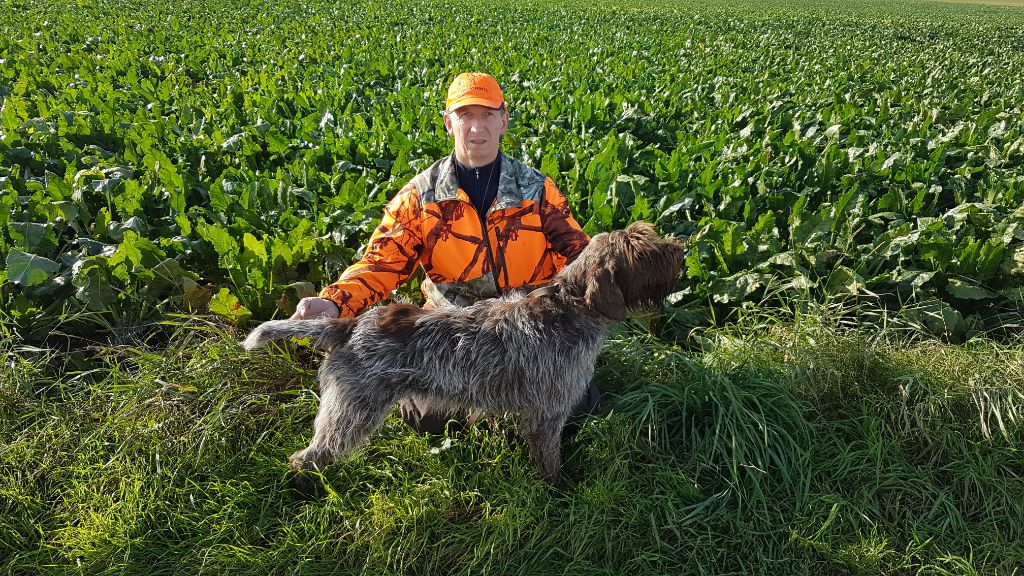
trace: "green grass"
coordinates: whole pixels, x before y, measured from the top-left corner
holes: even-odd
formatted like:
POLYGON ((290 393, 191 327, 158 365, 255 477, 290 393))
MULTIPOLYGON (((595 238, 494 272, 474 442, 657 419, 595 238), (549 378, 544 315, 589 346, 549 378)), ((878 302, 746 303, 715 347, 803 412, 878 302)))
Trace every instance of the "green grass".
POLYGON ((608 394, 600 409, 564 440, 566 484, 552 490, 537 478, 509 420, 445 438, 415 435, 394 415, 363 451, 325 470, 319 495, 305 498, 287 486, 286 456, 306 443, 316 406, 314 358, 302 349, 245 355, 237 345, 237 334, 204 323, 178 328, 166 348, 122 347, 65 353, 9 349, 0 376, 0 559, 1 574, 315 574, 319 573, 654 574, 1015 574, 1024 563, 1024 496, 1021 412, 1024 407, 1024 346, 979 341, 960 347, 865 336, 837 329, 829 317, 814 311, 784 322, 757 311, 730 328, 704 332, 688 350, 632 329, 616 336, 599 364, 600 382, 608 394), (76 367, 77 356, 88 357, 89 370, 76 367))

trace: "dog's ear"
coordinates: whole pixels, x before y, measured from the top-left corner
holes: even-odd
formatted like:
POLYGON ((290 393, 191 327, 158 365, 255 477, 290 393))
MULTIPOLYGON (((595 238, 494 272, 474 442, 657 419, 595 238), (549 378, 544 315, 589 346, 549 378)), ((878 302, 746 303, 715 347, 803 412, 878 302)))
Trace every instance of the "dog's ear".
POLYGON ((622 292, 616 284, 612 270, 606 267, 602 267, 588 280, 584 298, 586 305, 598 313, 616 322, 620 322, 626 320, 626 306, 622 292))

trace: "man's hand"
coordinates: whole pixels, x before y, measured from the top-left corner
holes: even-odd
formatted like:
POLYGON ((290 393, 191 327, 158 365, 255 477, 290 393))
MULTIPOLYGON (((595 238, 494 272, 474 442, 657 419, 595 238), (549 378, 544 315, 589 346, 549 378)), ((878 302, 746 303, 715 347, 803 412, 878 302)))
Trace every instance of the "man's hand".
POLYGON ((324 317, 337 318, 340 313, 340 309, 333 301, 317 297, 307 297, 301 299, 298 304, 295 312, 289 319, 315 319, 324 317))

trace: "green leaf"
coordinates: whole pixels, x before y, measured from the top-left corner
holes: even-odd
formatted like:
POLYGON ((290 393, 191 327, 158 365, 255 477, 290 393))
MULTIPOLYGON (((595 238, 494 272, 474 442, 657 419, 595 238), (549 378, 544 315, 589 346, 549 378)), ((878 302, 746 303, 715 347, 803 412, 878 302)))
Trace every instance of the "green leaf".
POLYGON ((215 213, 222 213, 228 208, 232 200, 226 193, 220 181, 212 183, 209 190, 210 206, 211 210, 215 213))
POLYGON ((999 295, 973 282, 957 278, 950 278, 945 290, 954 297, 967 300, 983 300, 995 298, 999 295))
POLYGON ((292 250, 287 243, 278 238, 275 237, 271 252, 271 261, 276 265, 279 256, 287 266, 292 265, 293 259, 293 254, 292 250))
POLYGON ((556 156, 554 152, 549 152, 544 157, 541 163, 541 167, 540 168, 541 172, 550 177, 557 178, 559 174, 559 164, 556 156))
POLYGON ((222 149, 227 152, 236 152, 241 148, 245 139, 250 138, 247 133, 242 132, 233 135, 224 141, 221 145, 222 149))
POLYGON ((7 254, 6 265, 6 273, 9 281, 25 286, 33 286, 41 284, 52 278, 59 268, 58 263, 44 257, 14 249, 7 254))
POLYGON ((649 221, 651 218, 651 211, 647 197, 637 195, 632 206, 630 216, 632 221, 637 221, 642 220, 649 221))
POLYGON ((851 269, 844 266, 838 266, 829 275, 825 284, 825 290, 831 294, 857 294, 861 292, 864 286, 864 282, 862 278, 851 269))
POLYGON ((149 269, 153 274, 153 282, 147 286, 147 289, 154 290, 161 290, 182 285, 187 279, 193 281, 199 276, 183 269, 179 262, 171 258, 165 258, 149 269))
POLYGON ((710 290, 714 301, 722 303, 739 302, 770 281, 771 275, 757 273, 740 273, 729 277, 717 279, 712 282, 710 290))
POLYGON ((78 300, 86 304, 87 309, 93 311, 101 311, 108 310, 117 300, 117 295, 111 285, 111 278, 107 271, 109 259, 104 256, 93 256, 84 259, 76 267, 73 279, 74 285, 78 287, 75 296, 78 300))
POLYGON ((209 311, 222 317, 232 324, 240 326, 246 323, 253 313, 243 306, 235 295, 231 294, 227 288, 221 288, 215 296, 209 301, 209 311))
POLYGON ((197 228, 199 235, 210 243, 220 258, 221 265, 226 267, 231 265, 235 262, 239 250, 237 242, 233 239, 228 231, 217 225, 211 225, 201 221, 197 228))
POLYGON ((794 216, 791 220, 791 240, 796 247, 810 247, 827 240, 835 222, 835 217, 832 207, 828 204, 822 205, 817 212, 809 212, 802 209, 804 204, 799 202, 801 209, 798 216, 794 207, 794 216))
POLYGON ((1018 286, 1006 289, 1001 292, 1002 296, 1008 298, 1016 307, 1024 307, 1024 286, 1018 286))
POLYGON ((318 292, 313 284, 309 282, 304 282, 300 281, 288 285, 287 288, 295 293, 297 299, 300 299, 308 297, 314 297, 318 295, 318 292))
POLYGON ((966 324, 961 313, 946 303, 940 300, 931 300, 920 308, 919 312, 925 325, 933 334, 947 338, 954 342, 961 342, 966 331, 966 324))
POLYGON ((700 255, 697 250, 691 250, 686 256, 685 260, 687 272, 687 277, 705 280, 709 277, 709 273, 707 269, 701 261, 700 255))
POLYGON ((908 270, 897 275, 898 270, 893 270, 891 276, 891 280, 899 284, 906 286, 915 293, 936 276, 936 271, 914 270, 908 270))
POLYGON ((118 212, 122 217, 131 216, 141 211, 145 190, 143 184, 136 180, 124 180, 120 193, 115 196, 113 200, 118 212))
POLYGON ((69 198, 72 193, 71 187, 60 177, 48 171, 45 174, 46 190, 53 200, 63 200, 69 198))
POLYGON ((775 254, 779 252, 781 248, 779 240, 779 234, 776 225, 776 218, 775 214, 772 210, 768 210, 760 215, 748 235, 751 246, 758 254, 770 253, 775 254))
POLYGON ((887 171, 893 168, 896 164, 902 157, 901 153, 897 152, 886 159, 880 167, 878 171, 887 171))
POLYGON ((120 244, 114 257, 112 257, 112 263, 117 263, 124 261, 131 263, 133 267, 137 267, 141 265, 143 256, 139 244, 139 236, 133 231, 128 231, 124 236, 123 240, 120 244))
POLYGON ((285 152, 288 150, 290 143, 289 139, 276 129, 271 129, 265 136, 265 140, 269 151, 273 154, 280 154, 285 152))
POLYGON ((52 231, 52 225, 48 224, 29 222, 10 222, 9 227, 12 237, 15 241, 16 245, 23 247, 32 252, 37 252, 44 247, 53 247, 56 243, 56 237, 52 231))
MULTIPOLYGON (((11 183, 9 178, 0 176, 0 226, 5 225, 12 217, 12 211, 17 201, 18 195, 16 191, 11 183)), ((4 240, 0 238, 0 244, 4 240)))
POLYGON ((1024 245, 1020 245, 1015 247, 1013 251, 1007 251, 1005 255, 1000 269, 1003 274, 1011 274, 1024 275, 1024 245))
POLYGON ((939 237, 935 237, 925 240, 921 240, 916 243, 918 254, 936 270, 941 271, 947 270, 953 260, 954 254, 954 247, 947 238, 939 237))
POLYGON ((187 208, 187 204, 184 192, 181 188, 173 187, 168 190, 169 200, 169 205, 173 214, 184 214, 187 208))
POLYGON ((192 233, 192 225, 188 218, 185 214, 177 214, 174 218, 175 222, 178 226, 181 234, 187 236, 192 233))
POLYGON ((261 262, 266 263, 268 258, 264 243, 256 238, 251 233, 247 232, 243 235, 243 247, 257 256, 261 262))
POLYGON ((1002 262, 1006 247, 1000 240, 995 238, 983 241, 968 236, 957 246, 954 253, 958 264, 957 270, 961 275, 971 277, 983 281, 989 280, 997 273, 1002 262))

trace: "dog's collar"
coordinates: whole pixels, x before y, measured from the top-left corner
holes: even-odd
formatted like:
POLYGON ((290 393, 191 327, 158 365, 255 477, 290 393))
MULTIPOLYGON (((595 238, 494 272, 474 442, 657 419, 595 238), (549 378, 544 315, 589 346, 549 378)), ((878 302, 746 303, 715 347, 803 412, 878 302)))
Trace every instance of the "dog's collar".
POLYGON ((533 290, 528 294, 527 298, 536 298, 544 296, 560 294, 561 290, 561 285, 558 283, 540 287, 533 290))

